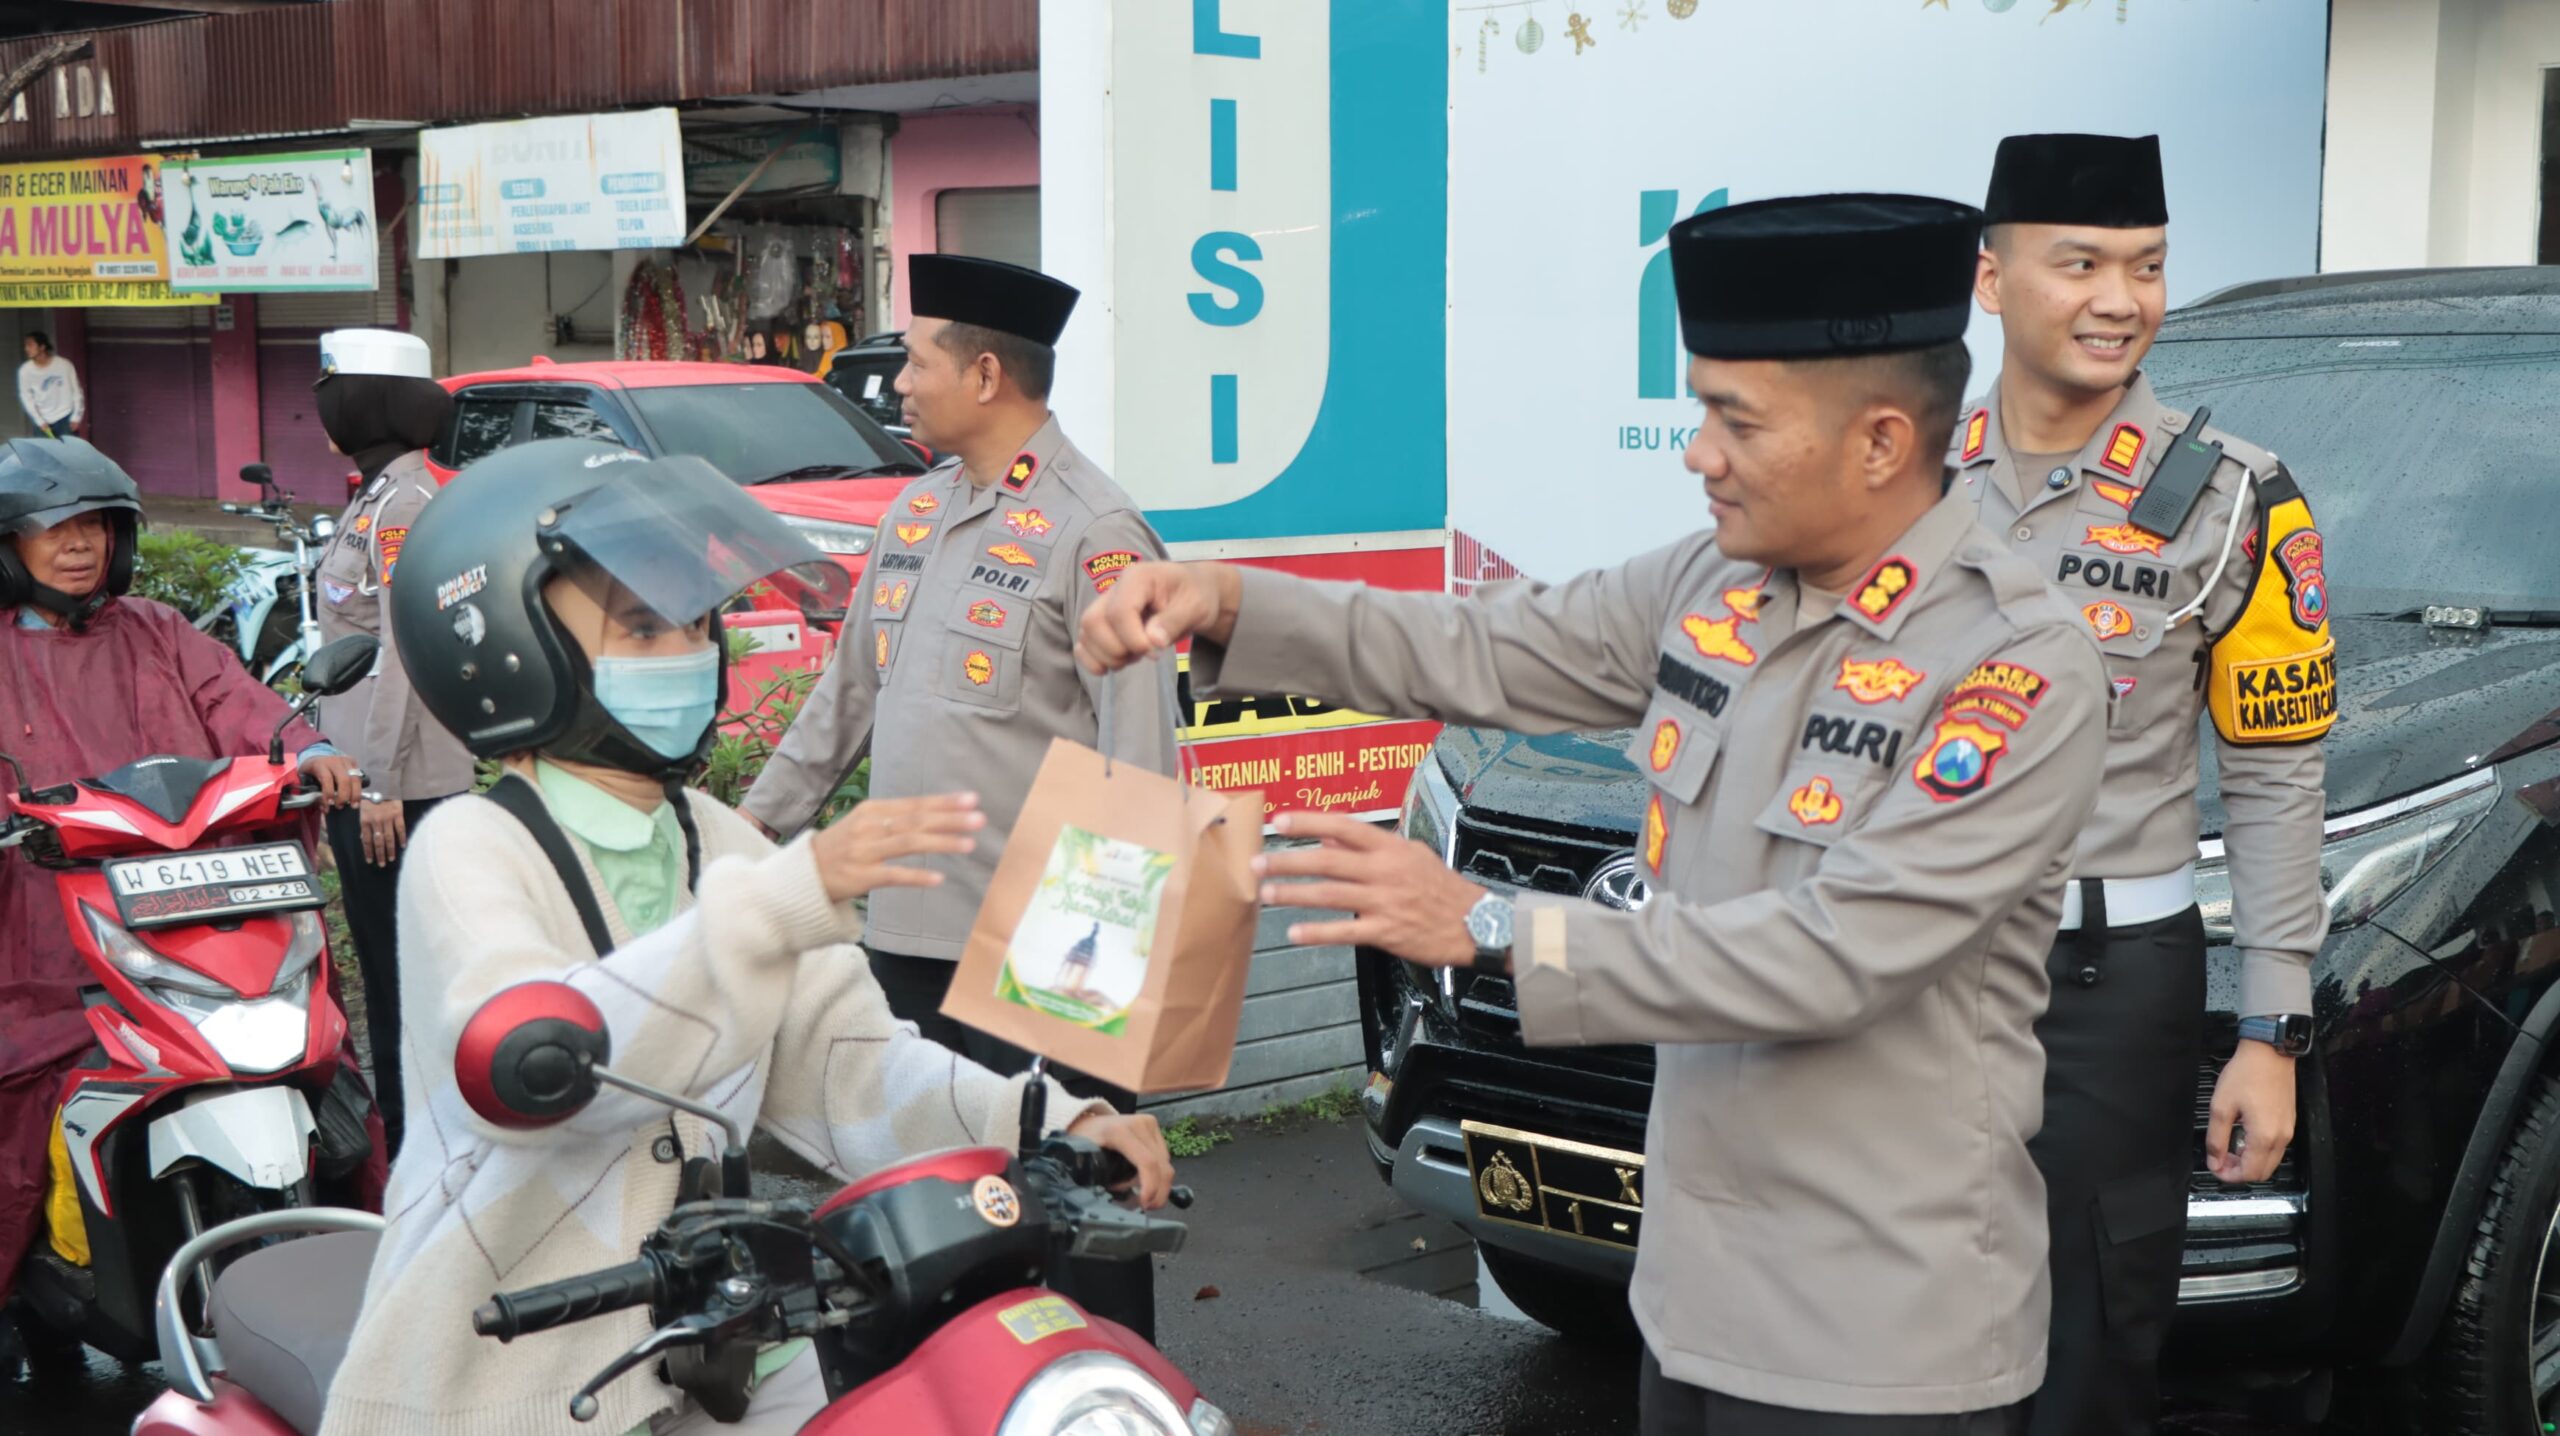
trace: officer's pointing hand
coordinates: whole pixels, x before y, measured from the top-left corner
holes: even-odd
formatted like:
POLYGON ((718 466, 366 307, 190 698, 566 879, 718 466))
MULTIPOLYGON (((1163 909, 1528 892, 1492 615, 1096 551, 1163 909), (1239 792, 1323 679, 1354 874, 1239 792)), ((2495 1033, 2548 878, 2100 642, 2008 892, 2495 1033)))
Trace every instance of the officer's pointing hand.
POLYGON ((1319 839, 1319 846, 1271 851, 1256 861, 1256 872, 1268 878, 1309 879, 1302 882, 1266 882, 1262 896, 1266 906, 1293 906, 1350 912, 1351 918, 1292 924, 1288 941, 1301 946, 1357 945, 1376 948, 1413 962, 1436 966, 1460 966, 1474 961, 1476 948, 1466 926, 1467 913, 1486 890, 1451 871, 1431 848, 1349 818, 1311 814, 1282 814, 1274 823, 1282 836, 1319 839))
POLYGON ((1083 615, 1075 651, 1078 662, 1088 671, 1100 676, 1123 669, 1198 635, 1222 644, 1231 635, 1241 586, 1240 576, 1227 564, 1146 563, 1130 568, 1083 615))

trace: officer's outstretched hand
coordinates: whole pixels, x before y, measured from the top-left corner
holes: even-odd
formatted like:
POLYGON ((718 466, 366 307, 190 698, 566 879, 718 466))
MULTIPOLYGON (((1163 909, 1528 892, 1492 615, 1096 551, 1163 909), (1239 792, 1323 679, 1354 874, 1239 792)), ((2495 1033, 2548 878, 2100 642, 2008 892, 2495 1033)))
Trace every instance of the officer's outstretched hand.
POLYGON ((842 902, 888 886, 932 887, 944 881, 940 873, 902 864, 901 860, 929 854, 964 854, 974 850, 974 834, 986 824, 975 793, 865 801, 811 839, 822 884, 832 901, 842 902))
POLYGON ((1241 593, 1241 576, 1232 566, 1220 563, 1146 563, 1131 568, 1083 614, 1075 650, 1078 662, 1088 671, 1100 676, 1123 669, 1198 635, 1223 644, 1231 634, 1241 593))
POLYGON ((1265 882, 1264 905, 1349 911, 1351 918, 1292 924, 1287 939, 1299 946, 1368 946, 1426 966, 1460 966, 1474 961, 1476 949, 1465 922, 1469 911, 1486 890, 1451 871, 1433 849, 1347 817, 1295 813, 1278 816, 1273 827, 1281 836, 1318 839, 1318 846, 1272 850, 1256 860, 1256 872, 1268 878, 1307 879, 1294 883, 1265 882))

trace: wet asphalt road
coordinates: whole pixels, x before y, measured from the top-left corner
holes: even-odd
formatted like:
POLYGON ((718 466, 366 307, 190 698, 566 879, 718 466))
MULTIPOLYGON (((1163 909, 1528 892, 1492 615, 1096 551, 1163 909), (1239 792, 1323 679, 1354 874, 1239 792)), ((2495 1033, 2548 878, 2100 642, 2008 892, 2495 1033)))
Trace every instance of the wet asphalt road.
MULTIPOLYGON (((1166 1353, 1234 1417, 1242 1436, 1634 1436, 1634 1355, 1587 1352, 1555 1340, 1499 1301, 1462 1232, 1403 1207, 1371 1173, 1356 1125, 1266 1131, 1247 1124, 1235 1142, 1184 1164, 1184 1178, 1198 1190, 1190 1248, 1159 1268, 1160 1323, 1166 1353)), ((161 1387, 156 1367, 126 1368, 99 1356, 76 1376, 0 1377, 0 1436, 121 1436, 161 1387)), ((2298 1430, 2198 1417, 2162 1427, 2183 1436, 2310 1436, 2298 1430)), ((777 1174, 759 1180, 777 1194, 809 1194, 817 1184, 777 1174)), ((563 1434, 581 1431, 563 1416, 563 1434)))

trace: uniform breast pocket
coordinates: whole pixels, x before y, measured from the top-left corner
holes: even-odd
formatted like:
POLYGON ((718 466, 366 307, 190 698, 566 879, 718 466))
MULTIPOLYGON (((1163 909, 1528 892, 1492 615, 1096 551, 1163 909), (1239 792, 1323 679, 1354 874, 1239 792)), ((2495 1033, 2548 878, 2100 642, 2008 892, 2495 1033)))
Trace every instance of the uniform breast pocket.
POLYGON ((1629 744, 1626 755, 1661 792, 1683 805, 1696 804, 1716 764, 1722 737, 1712 720, 1659 691, 1629 744))
POLYGON ((361 545, 342 542, 332 546, 317 568, 318 598, 327 609, 342 609, 358 592, 371 589, 366 556, 361 545))
POLYGON ((871 617, 876 624, 891 624, 903 621, 916 600, 919 581, 911 574, 874 573, 869 593, 871 617))
POLYGON ((1827 849, 1854 828, 1885 787, 1905 755, 1897 751, 1891 765, 1820 751, 1798 753, 1790 764, 1778 788, 1756 819, 1755 827, 1771 835, 1827 849))
POLYGON ((2077 604, 2080 615, 2101 650, 2111 685, 2110 732, 2121 734, 2142 725, 2144 703, 2135 696, 2145 688, 2157 690, 2189 681, 2187 674, 2166 672, 2158 656, 2169 631, 2165 621, 2166 610, 2152 604, 2137 605, 2111 598, 2092 598, 2077 604))
POLYGON ((1000 712, 1017 710, 1023 685, 1022 661, 1025 637, 1034 617, 1034 598, 1001 594, 982 588, 967 588, 954 595, 944 616, 948 672, 937 675, 936 688, 955 701, 1000 712))

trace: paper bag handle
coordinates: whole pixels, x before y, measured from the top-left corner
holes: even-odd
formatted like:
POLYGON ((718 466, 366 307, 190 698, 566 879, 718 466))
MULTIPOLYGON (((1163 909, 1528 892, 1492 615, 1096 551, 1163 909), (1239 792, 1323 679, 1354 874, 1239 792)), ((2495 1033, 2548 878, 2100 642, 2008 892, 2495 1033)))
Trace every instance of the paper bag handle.
MULTIPOLYGON (((1114 769, 1114 712, 1117 681, 1107 680, 1100 685, 1097 701, 1097 744, 1105 763, 1104 776, 1108 780, 1114 769)), ((1169 712, 1172 717, 1176 756, 1176 778, 1187 786, 1198 786, 1196 779, 1197 759, 1189 753, 1181 738, 1187 716, 1183 711, 1179 692, 1177 688, 1167 694, 1169 712)), ((1145 662, 1152 664, 1163 661, 1162 655, 1151 655, 1145 662)), ((1164 686, 1160 681, 1153 685, 1161 690, 1164 686)))

